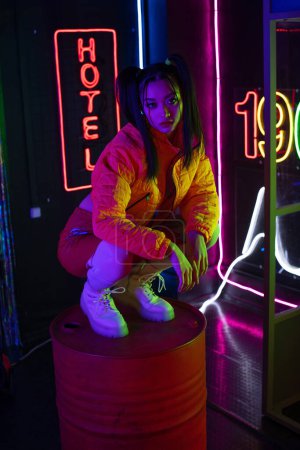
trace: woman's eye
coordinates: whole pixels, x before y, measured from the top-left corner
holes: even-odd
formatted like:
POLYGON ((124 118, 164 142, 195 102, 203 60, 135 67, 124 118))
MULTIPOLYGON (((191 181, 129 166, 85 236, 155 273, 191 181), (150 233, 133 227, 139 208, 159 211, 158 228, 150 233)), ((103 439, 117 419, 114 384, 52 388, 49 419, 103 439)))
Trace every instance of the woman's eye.
POLYGON ((177 97, 175 97, 177 96, 173 97, 169 99, 169 104, 173 104, 172 105, 177 103, 178 101, 177 97))
POLYGON ((156 106, 155 102, 148 102, 147 104, 146 102, 146 107, 150 109, 156 108, 154 107, 156 106))

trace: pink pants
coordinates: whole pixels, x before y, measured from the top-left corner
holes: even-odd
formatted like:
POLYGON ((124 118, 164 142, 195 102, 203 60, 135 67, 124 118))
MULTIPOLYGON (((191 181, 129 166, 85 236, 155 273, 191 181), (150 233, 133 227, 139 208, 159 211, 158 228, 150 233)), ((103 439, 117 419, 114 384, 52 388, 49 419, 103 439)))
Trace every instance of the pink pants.
POLYGON ((71 215, 60 235, 57 252, 57 256, 61 264, 67 272, 77 277, 86 278, 89 267, 89 262, 95 253, 106 255, 102 258, 97 258, 98 264, 103 262, 103 267, 98 268, 103 275, 110 273, 113 278, 120 279, 126 276, 131 271, 132 265, 142 261, 139 257, 132 254, 107 242, 102 241, 93 234, 92 225, 92 215, 90 211, 77 207, 71 215))
POLYGON ((87 274, 87 269, 86 265, 88 260, 95 252, 101 240, 93 234, 92 223, 92 216, 91 212, 78 207, 77 207, 69 218, 62 232, 61 232, 58 245, 57 256, 62 266, 71 274, 77 277, 85 278, 87 274))

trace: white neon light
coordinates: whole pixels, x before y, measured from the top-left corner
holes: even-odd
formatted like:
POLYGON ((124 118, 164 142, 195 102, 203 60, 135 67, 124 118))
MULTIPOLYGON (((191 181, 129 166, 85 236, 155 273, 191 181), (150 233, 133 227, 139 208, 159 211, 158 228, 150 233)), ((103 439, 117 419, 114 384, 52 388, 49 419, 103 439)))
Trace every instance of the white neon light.
POLYGON ((288 272, 294 275, 299 276, 300 276, 300 268, 292 265, 289 263, 286 257, 286 251, 284 251, 280 235, 280 231, 279 220, 280 219, 276 218, 276 230, 275 251, 275 255, 278 262, 283 269, 288 272))
MULTIPOLYGON (((232 262, 228 268, 225 275, 222 276, 223 280, 215 295, 204 302, 200 308, 200 311, 205 312, 208 306, 216 301, 221 294, 227 282, 229 282, 228 278, 232 270, 238 262, 250 256, 254 251, 259 240, 265 237, 264 233, 258 233, 255 237, 254 234, 260 214, 263 209, 263 203, 265 191, 264 186, 259 190, 253 212, 241 255, 232 262)), ((300 268, 292 265, 287 261, 280 236, 279 221, 277 217, 276 222, 275 254, 276 258, 281 267, 288 272, 295 275, 300 276, 300 268)), ((276 299, 276 302, 293 308, 298 307, 295 304, 278 299, 276 299)), ((246 289, 263 297, 264 294, 254 290, 245 286, 246 289)))
MULTIPOLYGON (((277 216, 276 221, 276 227, 275 250, 275 256, 278 262, 282 269, 294 275, 300 276, 300 268, 290 264, 286 257, 286 252, 283 247, 281 237, 279 219, 277 216)), ((263 204, 265 189, 263 186, 259 191, 252 216, 250 224, 244 245, 242 252, 243 254, 247 250, 249 246, 249 242, 252 240, 260 213, 263 209, 263 204)))
POLYGON ((264 197, 265 189, 263 186, 259 191, 257 197, 257 198, 253 212, 249 227, 247 234, 242 251, 243 255, 248 249, 250 245, 250 243, 253 238, 254 233, 257 223, 260 212, 262 210, 262 206, 264 197))
POLYGON ((237 263, 251 255, 255 249, 260 239, 264 238, 264 233, 260 233, 255 236, 255 237, 251 243, 247 251, 243 254, 238 257, 231 263, 223 277, 223 280, 216 293, 214 296, 204 302, 200 308, 199 307, 200 311, 204 313, 206 309, 209 305, 217 300, 226 284, 230 274, 232 270, 237 263))
POLYGON ((144 51, 143 53, 144 45, 144 37, 143 39, 144 33, 143 27, 142 8, 143 10, 142 5, 143 0, 137 0, 137 5, 138 25, 138 38, 139 58, 139 66, 142 70, 144 67, 144 51))

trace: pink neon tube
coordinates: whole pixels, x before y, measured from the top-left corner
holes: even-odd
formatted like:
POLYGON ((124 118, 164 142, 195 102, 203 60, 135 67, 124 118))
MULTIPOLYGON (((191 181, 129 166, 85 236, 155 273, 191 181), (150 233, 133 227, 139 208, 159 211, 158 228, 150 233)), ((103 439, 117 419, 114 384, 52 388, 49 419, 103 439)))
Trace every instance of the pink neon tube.
MULTIPOLYGON (((220 52, 219 39, 218 16, 218 0, 214 0, 214 23, 215 45, 216 76, 216 103, 217 121, 216 125, 217 131, 217 150, 218 172, 218 188, 220 203, 220 228, 219 249, 219 260, 217 266, 217 270, 219 275, 222 280, 224 279, 224 275, 221 270, 224 255, 223 250, 222 221, 223 202, 221 177, 222 173, 221 152, 222 147, 221 140, 221 99, 220 66, 220 52)), ((253 293, 256 295, 263 297, 264 293, 255 289, 227 279, 227 283, 228 283, 239 288, 253 293)), ((275 302, 282 304, 291 308, 296 308, 298 305, 276 298, 275 297, 275 302)))

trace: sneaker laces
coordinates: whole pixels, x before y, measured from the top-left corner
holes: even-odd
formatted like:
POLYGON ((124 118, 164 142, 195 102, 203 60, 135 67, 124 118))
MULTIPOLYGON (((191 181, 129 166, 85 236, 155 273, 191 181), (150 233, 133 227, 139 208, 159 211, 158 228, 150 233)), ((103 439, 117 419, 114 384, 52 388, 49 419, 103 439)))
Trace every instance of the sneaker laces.
POLYGON ((112 310, 114 309, 111 303, 112 301, 113 303, 113 297, 112 299, 111 294, 121 294, 125 292, 126 291, 125 287, 118 287, 113 289, 107 288, 101 293, 97 299, 93 301, 93 303, 102 304, 103 304, 106 309, 110 309, 112 310))
POLYGON ((157 274, 145 275, 141 276, 139 279, 142 285, 146 292, 150 293, 151 295, 155 295, 155 294, 153 290, 152 283, 158 276, 158 287, 157 289, 159 293, 163 290, 166 290, 165 281, 164 277, 159 273, 155 273, 157 274))

